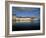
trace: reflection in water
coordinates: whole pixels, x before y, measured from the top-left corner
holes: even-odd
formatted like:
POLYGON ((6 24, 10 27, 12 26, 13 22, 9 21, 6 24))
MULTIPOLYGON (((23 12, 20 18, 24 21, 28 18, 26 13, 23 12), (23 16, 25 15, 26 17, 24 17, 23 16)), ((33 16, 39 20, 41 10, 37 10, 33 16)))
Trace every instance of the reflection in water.
POLYGON ((32 22, 30 21, 15 21, 17 22, 21 22, 19 23, 23 22, 21 23, 26 22, 32 22))
POLYGON ((31 21, 16 21, 16 22, 13 26, 12 30, 14 31, 18 31, 22 30, 20 31, 25 30, 40 30, 40 20, 35 20, 31 21))

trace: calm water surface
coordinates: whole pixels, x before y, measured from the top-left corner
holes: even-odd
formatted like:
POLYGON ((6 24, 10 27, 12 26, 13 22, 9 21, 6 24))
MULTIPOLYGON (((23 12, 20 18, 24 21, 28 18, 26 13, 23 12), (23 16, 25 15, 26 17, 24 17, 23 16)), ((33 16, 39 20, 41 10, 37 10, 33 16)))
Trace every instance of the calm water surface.
POLYGON ((12 26, 12 31, 19 31, 30 30, 40 30, 40 21, 37 20, 36 22, 36 20, 32 22, 15 22, 17 23, 12 26))

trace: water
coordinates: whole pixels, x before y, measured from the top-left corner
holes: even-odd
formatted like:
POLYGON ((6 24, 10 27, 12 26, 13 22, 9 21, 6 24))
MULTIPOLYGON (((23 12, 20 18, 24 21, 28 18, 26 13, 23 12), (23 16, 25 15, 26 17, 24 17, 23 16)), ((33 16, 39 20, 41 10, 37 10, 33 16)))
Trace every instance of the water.
POLYGON ((30 30, 40 30, 40 21, 38 19, 36 22, 36 20, 32 22, 15 22, 17 23, 12 26, 12 31, 19 31, 30 30))

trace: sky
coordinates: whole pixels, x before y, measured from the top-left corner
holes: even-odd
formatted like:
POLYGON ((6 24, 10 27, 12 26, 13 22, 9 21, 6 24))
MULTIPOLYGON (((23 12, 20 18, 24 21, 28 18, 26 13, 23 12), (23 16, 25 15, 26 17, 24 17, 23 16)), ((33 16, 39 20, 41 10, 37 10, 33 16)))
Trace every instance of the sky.
POLYGON ((32 7, 34 8, 30 7, 12 7, 12 15, 14 15, 18 17, 21 17, 19 16, 24 17, 30 17, 34 16, 39 17, 40 15, 40 8, 32 7))

